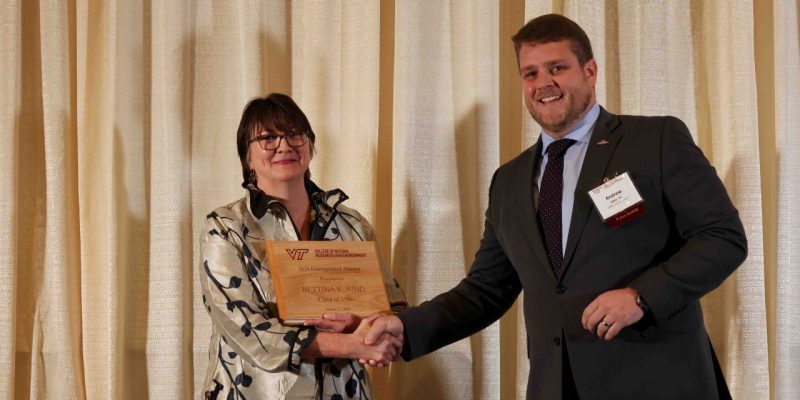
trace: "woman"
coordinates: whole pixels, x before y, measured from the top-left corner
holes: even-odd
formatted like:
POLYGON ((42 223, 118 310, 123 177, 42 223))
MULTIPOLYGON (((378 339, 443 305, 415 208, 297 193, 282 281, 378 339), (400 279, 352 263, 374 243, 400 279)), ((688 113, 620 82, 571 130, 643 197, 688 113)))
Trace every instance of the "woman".
MULTIPOLYGON (((398 340, 387 335, 375 346, 366 346, 363 339, 370 320, 346 315, 330 320, 311 322, 310 326, 296 327, 282 325, 278 319, 274 293, 269 269, 265 262, 264 240, 376 240, 372 227, 358 212, 343 205, 347 197, 341 190, 323 191, 310 180, 309 164, 314 154, 315 135, 305 115, 289 96, 274 93, 265 98, 253 99, 244 110, 237 134, 237 144, 247 195, 238 201, 217 209, 208 215, 201 241, 203 256, 201 275, 204 304, 212 319, 212 332, 209 364, 203 389, 205 398, 288 399, 371 399, 372 395, 367 376, 361 364, 353 359, 377 360, 386 363, 397 355, 398 340)), ((405 308, 406 302, 399 286, 382 263, 385 284, 393 311, 405 308)))

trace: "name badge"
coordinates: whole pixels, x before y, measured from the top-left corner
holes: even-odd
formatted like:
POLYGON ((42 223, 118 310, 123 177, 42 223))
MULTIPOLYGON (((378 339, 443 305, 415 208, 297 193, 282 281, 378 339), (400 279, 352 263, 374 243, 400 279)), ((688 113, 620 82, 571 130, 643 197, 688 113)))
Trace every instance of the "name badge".
POLYGON ((613 227, 619 226, 636 218, 642 214, 644 210, 644 201, 627 172, 605 182, 599 186, 589 191, 588 193, 600 215, 604 222, 613 227))

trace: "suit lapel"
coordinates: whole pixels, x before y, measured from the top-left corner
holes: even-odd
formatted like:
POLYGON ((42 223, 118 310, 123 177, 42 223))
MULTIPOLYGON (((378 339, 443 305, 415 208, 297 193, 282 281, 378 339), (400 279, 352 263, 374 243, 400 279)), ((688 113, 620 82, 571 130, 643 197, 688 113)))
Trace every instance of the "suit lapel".
POLYGON ((516 209, 521 210, 520 221, 522 221, 523 231, 527 243, 531 243, 531 249, 535 256, 538 265, 547 271, 546 275, 551 277, 555 280, 544 244, 544 240, 539 229, 534 199, 534 195, 536 188, 536 173, 541 161, 542 142, 540 137, 537 142, 532 148, 531 163, 522 163, 524 170, 519 173, 523 177, 522 181, 528 185, 529 190, 516 191, 516 209))
POLYGON ((620 138, 615 130, 619 123, 618 116, 609 113, 601 107, 601 111, 592 134, 574 193, 574 202, 570 226, 564 258, 564 270, 561 275, 562 280, 569 268, 576 248, 593 207, 587 192, 600 184, 607 175, 608 166, 620 138))

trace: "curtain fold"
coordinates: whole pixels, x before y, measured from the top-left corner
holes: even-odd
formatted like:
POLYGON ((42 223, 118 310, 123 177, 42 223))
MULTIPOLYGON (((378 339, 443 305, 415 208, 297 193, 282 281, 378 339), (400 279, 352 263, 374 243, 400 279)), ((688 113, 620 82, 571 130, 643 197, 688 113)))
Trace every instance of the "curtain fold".
MULTIPOLYGON (((597 100, 612 113, 674 115, 683 120, 720 175, 740 213, 748 235, 749 257, 736 273, 703 300, 707 327, 735 399, 800 398, 796 372, 800 359, 795 311, 800 304, 800 277, 794 233, 799 230, 795 198, 799 190, 800 38, 797 1, 747 2, 595 0, 427 1, 358 0, 172 1, 0 0, 0 218, 7 224, 0 237, 0 399, 147 399, 199 397, 207 363, 211 327, 197 283, 200 229, 207 213, 244 195, 234 137, 242 110, 250 99, 273 92, 290 94, 307 114, 318 136, 311 168, 315 180, 324 188, 341 188, 352 198, 347 202, 374 223, 384 253, 412 305, 429 299, 455 285, 467 272, 480 239, 492 172, 537 140, 540 130, 524 108, 511 36, 527 20, 547 12, 562 13, 578 22, 590 36, 598 65, 597 100)), ((521 307, 515 307, 499 323, 424 358, 371 372, 380 399, 523 399, 527 382, 526 335, 521 307)))
POLYGON ((707 326, 732 391, 742 398, 765 398, 769 396, 768 371, 767 326, 764 291, 764 271, 760 174, 757 149, 759 145, 758 134, 758 109, 755 104, 756 88, 752 25, 742 25, 736 21, 753 20, 753 6, 742 2, 725 5, 714 3, 699 3, 692 6, 692 22, 695 27, 695 69, 704 79, 697 79, 698 131, 697 140, 715 167, 738 209, 747 233, 748 243, 748 257, 744 264, 719 288, 703 299, 707 326))
POLYGON ((770 369, 775 379, 769 382, 776 399, 788 399, 800 395, 800 383, 795 372, 800 365, 800 343, 797 339, 797 333, 800 329, 800 321, 792 314, 800 305, 800 291, 797 286, 800 281, 800 270, 796 267, 800 256, 794 238, 800 227, 800 209, 797 204, 795 191, 800 183, 800 159, 795 155, 800 147, 800 137, 797 133, 800 126, 800 101, 797 96, 800 91, 800 40, 798 6, 797 2, 776 0, 773 5, 774 25, 773 32, 774 44, 774 111, 762 110, 774 115, 775 154, 770 154, 778 164, 777 185, 777 231, 775 280, 774 291, 767 291, 767 295, 772 297, 774 327, 768 332, 774 341, 771 347, 771 355, 774 360, 774 368, 770 369))
MULTIPOLYGON (((20 237, 18 205, 24 186, 19 184, 18 170, 21 150, 19 136, 22 114, 21 65, 22 53, 21 44, 22 28, 18 22, 23 9, 18 1, 3 4, 5 12, 0 14, 0 34, 4 39, 0 41, 0 132, 0 158, 0 188, 0 220, 6 221, 7 229, 0 230, 0 276, 0 340, 0 383, 0 398, 7 399, 13 398, 15 393, 16 369, 27 370, 24 362, 16 360, 26 356, 30 357, 31 345, 17 335, 17 327, 25 323, 17 305, 17 299, 20 289, 19 280, 22 274, 16 270, 20 260, 21 246, 26 241, 20 237)), ((21 379, 20 386, 26 386, 28 381, 21 379)))
MULTIPOLYGON (((497 93, 498 94, 498 5, 476 1, 444 3, 396 3, 395 52, 395 78, 393 143, 393 262, 412 304, 427 300, 455 285, 467 271, 480 238, 490 179, 499 162, 497 93)), ((499 394, 499 324, 494 324, 479 334, 411 364, 396 376, 399 382, 405 381, 407 376, 428 376, 431 383, 425 386, 400 385, 396 397, 402 398, 459 392, 469 398, 490 398, 499 394), (471 369, 474 374, 462 374, 463 369, 471 369), (452 367, 441 368, 444 363, 452 367)))
POLYGON ((311 168, 313 179, 325 189, 341 188, 351 199, 350 204, 371 220, 377 205, 374 204, 379 109, 380 37, 380 3, 375 1, 355 1, 351 2, 295 2, 292 7, 292 93, 298 104, 308 116, 317 135, 316 150, 311 168))
MULTIPOLYGON (((195 24, 201 22, 203 6, 191 1, 165 1, 151 4, 149 19, 151 31, 150 42, 149 75, 149 143, 150 175, 147 183, 148 201, 146 244, 149 258, 147 262, 147 296, 145 353, 147 389, 150 398, 188 398, 192 395, 193 383, 191 343, 194 302, 200 300, 192 291, 193 274, 196 268, 193 259, 193 244, 197 242, 192 230, 192 190, 191 173, 193 133, 192 116, 196 76, 195 60, 202 53, 194 35, 195 24)), ((224 10, 219 10, 220 19, 224 17, 224 10)))
MULTIPOLYGON (((396 2, 395 7, 395 41, 392 187, 393 191, 392 230, 393 252, 392 261, 395 273, 403 285, 409 302, 413 304, 429 299, 446 288, 451 287, 464 275, 464 258, 460 244, 461 232, 458 196, 452 183, 457 181, 457 171, 452 168, 441 169, 441 165, 456 165, 454 121, 451 28, 453 7, 445 2, 396 2)), ((476 398, 472 375, 460 372, 470 370, 473 362, 469 341, 460 341, 439 352, 400 367, 396 378, 400 383, 394 396, 400 398, 442 397, 459 391, 465 398, 476 398), (425 385, 402 385, 418 374, 425 377, 425 385)))

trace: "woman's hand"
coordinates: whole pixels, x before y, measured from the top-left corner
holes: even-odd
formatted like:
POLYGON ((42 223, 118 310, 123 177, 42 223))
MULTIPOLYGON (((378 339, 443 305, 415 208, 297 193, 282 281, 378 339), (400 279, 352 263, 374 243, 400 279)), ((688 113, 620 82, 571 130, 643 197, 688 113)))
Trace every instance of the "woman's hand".
POLYGON ((361 317, 348 313, 333 313, 329 314, 324 314, 322 318, 303 321, 305 326, 313 326, 318 330, 322 332, 343 333, 350 333, 354 332, 361 322, 361 317))
MULTIPOLYGON (((390 332, 381 333, 373 332, 372 342, 368 345, 365 341, 372 325, 375 320, 382 316, 382 314, 374 314, 362 319, 355 330, 349 334, 333 332, 327 332, 322 330, 315 336, 315 340, 300 353, 304 359, 313 359, 321 357, 346 358, 357 360, 365 364, 381 367, 388 366, 393 360, 397 358, 402 349, 403 343, 402 336, 398 337, 390 332)), ((306 325, 313 325, 320 324, 327 319, 306 321, 306 325)), ((335 321, 350 320, 346 317, 331 319, 335 321)))

